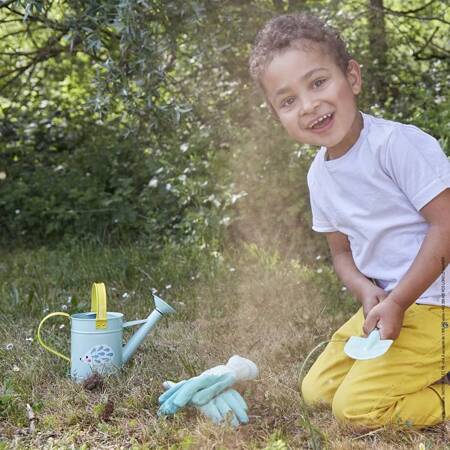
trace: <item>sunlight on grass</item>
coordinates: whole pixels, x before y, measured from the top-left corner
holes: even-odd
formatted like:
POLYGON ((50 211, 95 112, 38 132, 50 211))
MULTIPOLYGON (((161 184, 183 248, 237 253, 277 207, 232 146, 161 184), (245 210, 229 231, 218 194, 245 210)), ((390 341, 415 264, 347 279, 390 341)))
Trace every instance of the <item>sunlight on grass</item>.
MULTIPOLYGON (((326 408, 306 408, 298 394, 299 369, 309 351, 331 334, 356 307, 326 264, 307 266, 296 260, 285 260, 275 252, 252 245, 223 255, 215 251, 199 253, 175 247, 156 257, 138 245, 127 248, 109 248, 84 245, 79 248, 40 249, 7 255, 0 264, 1 321, 0 326, 0 428, 4 441, 17 446, 36 448, 46 446, 89 448, 105 445, 117 447, 190 449, 195 448, 263 448, 273 450, 293 448, 357 448, 402 449, 419 448, 421 442, 426 449, 443 448, 442 430, 436 429, 427 432, 384 430, 366 435, 340 427, 326 408), (87 390, 67 378, 68 368, 65 362, 44 351, 35 340, 36 324, 49 311, 65 310, 70 313, 88 310, 91 281, 105 281, 108 292, 108 310, 123 312, 127 320, 145 317, 152 306, 151 291, 155 291, 176 308, 177 314, 161 321, 119 376, 108 376, 97 389, 87 390), (224 362, 234 353, 248 357, 257 363, 261 371, 260 380, 243 383, 239 388, 250 407, 250 424, 236 430, 211 424, 190 408, 171 418, 158 418, 156 414, 162 381, 187 378, 207 368, 224 362), (38 419, 36 433, 28 433, 27 402, 31 405, 38 419)), ((56 319, 45 329, 46 337, 53 346, 67 353, 69 346, 69 323, 56 319)))

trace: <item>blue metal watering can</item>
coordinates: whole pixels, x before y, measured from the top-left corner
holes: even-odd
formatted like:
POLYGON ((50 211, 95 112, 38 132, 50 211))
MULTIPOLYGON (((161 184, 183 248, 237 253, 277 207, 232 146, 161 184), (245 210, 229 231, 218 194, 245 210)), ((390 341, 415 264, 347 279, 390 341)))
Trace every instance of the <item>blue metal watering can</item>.
POLYGON ((107 312, 106 301, 106 291, 104 283, 94 283, 92 287, 91 304, 91 312, 70 315, 63 312, 56 312, 48 314, 39 324, 37 332, 38 342, 47 350, 71 363, 70 376, 77 381, 81 381, 95 372, 102 374, 108 374, 116 372, 129 360, 146 336, 164 315, 175 312, 173 308, 154 294, 155 308, 151 314, 145 320, 137 320, 123 323, 123 314, 115 312, 107 312), (41 327, 47 319, 55 316, 64 316, 70 318, 71 324, 71 358, 53 349, 44 343, 41 337, 41 327), (141 324, 141 326, 122 349, 123 328, 141 324))

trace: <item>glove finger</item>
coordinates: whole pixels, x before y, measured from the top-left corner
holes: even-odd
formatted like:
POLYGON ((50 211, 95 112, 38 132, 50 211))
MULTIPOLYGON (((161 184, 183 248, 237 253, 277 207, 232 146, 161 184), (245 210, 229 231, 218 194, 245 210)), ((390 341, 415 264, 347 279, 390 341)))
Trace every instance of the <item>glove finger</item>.
MULTIPOLYGON (((194 377, 186 381, 170 398, 171 403, 176 407, 181 408, 187 405, 191 400, 196 393, 197 392, 203 390, 208 387, 215 384, 217 380, 220 380, 222 376, 214 375, 201 375, 203 376, 194 377)), ((206 401, 202 405, 208 402, 206 401)))
POLYGON ((246 411, 248 411, 248 407, 247 404, 244 399, 239 392, 233 389, 229 389, 227 392, 232 396, 240 407, 246 411))
POLYGON ((160 404, 164 403, 164 402, 178 391, 188 380, 182 380, 171 387, 158 398, 158 400, 160 404))
POLYGON ((168 399, 162 404, 158 410, 158 415, 172 415, 176 413, 180 408, 180 407, 174 404, 171 399, 168 399))
POLYGON ((199 408, 199 409, 203 415, 204 415, 208 418, 213 422, 217 424, 223 421, 224 419, 221 414, 214 402, 215 401, 211 401, 206 404, 200 407, 199 408))
POLYGON ((222 397, 222 395, 218 395, 214 400, 214 402, 221 415, 223 419, 224 420, 228 418, 229 416, 231 419, 231 425, 236 428, 239 424, 239 422, 237 418, 232 409, 222 397))
POLYGON ((219 394, 234 384, 236 380, 234 376, 230 374, 226 374, 219 376, 215 383, 211 386, 197 392, 192 398, 191 402, 197 406, 201 406, 205 404, 211 400, 219 394))
POLYGON ((245 402, 237 391, 231 390, 227 390, 219 396, 223 400, 227 403, 227 404, 232 410, 236 416, 240 423, 245 424, 249 422, 249 419, 247 413, 247 406, 245 402))
POLYGON ((164 389, 167 390, 171 388, 176 385, 176 383, 172 381, 168 380, 167 380, 163 382, 163 385, 162 383, 164 389))

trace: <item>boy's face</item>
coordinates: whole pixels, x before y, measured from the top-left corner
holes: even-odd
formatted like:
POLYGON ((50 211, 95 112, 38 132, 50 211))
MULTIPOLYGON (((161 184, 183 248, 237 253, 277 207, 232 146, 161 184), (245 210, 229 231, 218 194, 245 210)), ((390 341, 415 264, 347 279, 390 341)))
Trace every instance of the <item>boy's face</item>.
POLYGON ((318 44, 306 41, 307 47, 301 42, 294 47, 289 48, 275 56, 266 69, 262 77, 262 83, 268 99, 283 126, 291 137, 301 143, 328 147, 329 152, 343 153, 355 142, 362 128, 362 121, 359 117, 355 96, 361 91, 361 77, 359 65, 352 59, 345 75, 331 55, 327 54, 318 44))

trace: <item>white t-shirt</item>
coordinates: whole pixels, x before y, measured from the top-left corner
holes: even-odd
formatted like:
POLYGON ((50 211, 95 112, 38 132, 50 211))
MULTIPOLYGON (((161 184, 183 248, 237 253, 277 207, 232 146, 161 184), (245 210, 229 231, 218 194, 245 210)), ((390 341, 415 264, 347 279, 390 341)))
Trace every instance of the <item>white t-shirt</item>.
MULTIPOLYGON (((436 139, 415 127, 363 114, 364 126, 357 141, 341 158, 325 161, 326 148, 322 147, 317 154, 308 172, 308 182, 313 219, 313 230, 320 232, 331 232, 338 231, 348 236, 355 265, 366 277, 375 279, 379 287, 390 292, 403 277, 413 262, 427 233, 429 226, 419 210, 445 189, 450 187, 450 163, 436 139)), ((446 306, 450 306, 450 264, 446 269, 420 297, 416 303, 441 305, 444 290, 446 306)))

